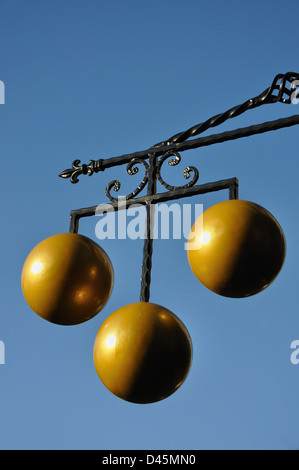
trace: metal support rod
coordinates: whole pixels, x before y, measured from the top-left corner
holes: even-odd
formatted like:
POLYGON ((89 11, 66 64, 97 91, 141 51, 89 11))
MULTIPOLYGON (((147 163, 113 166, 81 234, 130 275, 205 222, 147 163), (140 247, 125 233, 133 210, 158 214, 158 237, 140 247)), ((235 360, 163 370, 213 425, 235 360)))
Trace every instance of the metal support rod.
POLYGON ((139 198, 126 200, 121 199, 108 204, 72 211, 70 217, 71 222, 70 229, 70 233, 78 233, 79 225, 79 221, 81 217, 88 217, 98 215, 102 215, 108 212, 115 212, 128 209, 132 206, 141 205, 146 206, 146 230, 143 253, 140 302, 149 302, 150 296, 150 291, 154 234, 155 208, 156 204, 209 193, 229 189, 229 199, 238 199, 238 193, 239 183, 237 178, 233 178, 203 185, 199 185, 188 188, 179 188, 162 193, 156 193, 157 181, 157 172, 158 166, 157 161, 157 157, 151 155, 149 166, 147 171, 148 179, 148 192, 147 196, 139 198))
POLYGON ((235 183, 231 184, 229 188, 229 198, 230 200, 234 200, 239 199, 239 182, 236 178, 235 180, 235 183))
POLYGON ((203 147, 247 137, 294 126, 299 124, 299 115, 295 115, 290 117, 267 122, 260 124, 221 133, 193 139, 180 143, 174 143, 167 145, 155 146, 145 150, 110 158, 95 161, 91 160, 90 164, 81 165, 80 160, 74 161, 72 169, 64 170, 59 176, 63 178, 70 178, 72 183, 78 183, 80 175, 87 175, 91 176, 92 174, 105 171, 106 169, 130 163, 132 159, 147 160, 150 154, 154 154, 158 157, 168 152, 180 152, 203 147))
POLYGON ((69 232, 72 233, 78 233, 79 227, 79 218, 75 213, 71 212, 70 219, 70 227, 69 232))
POLYGON ((96 206, 74 210, 71 211, 70 218, 71 222, 70 227, 70 232, 74 233, 78 233, 79 221, 81 218, 90 217, 97 215, 102 215, 108 212, 116 212, 120 210, 128 210, 131 206, 146 205, 149 203, 152 205, 194 196, 229 189, 230 195, 230 199, 238 199, 238 182, 237 178, 231 178, 201 185, 197 185, 187 189, 183 189, 181 188, 161 193, 156 193, 151 196, 142 197, 120 202, 118 201, 112 203, 108 203, 96 206))
POLYGON ((151 270, 152 268, 153 244, 153 232, 155 213, 155 206, 151 202, 151 197, 156 194, 157 180, 157 157, 153 155, 149 158, 148 179, 148 187, 146 207, 146 234, 144 244, 142 270, 141 285, 140 302, 149 302, 150 296, 151 270))
POLYGON ((81 164, 81 160, 75 160, 71 169, 64 170, 59 176, 63 178, 69 178, 73 184, 78 183, 80 175, 92 175, 118 165, 129 163, 132 159, 147 160, 150 155, 161 156, 168 152, 179 152, 204 146, 250 136, 299 124, 299 115, 264 123, 259 125, 197 139, 189 140, 194 137, 204 132, 209 129, 220 125, 228 120, 236 117, 251 109, 254 109, 266 104, 277 103, 291 104, 297 95, 297 86, 299 78, 299 74, 295 72, 289 72, 285 74, 278 74, 274 79, 271 86, 259 95, 246 101, 242 104, 234 107, 203 122, 185 131, 175 135, 169 139, 153 146, 149 149, 142 151, 107 159, 91 160, 89 164, 81 164))

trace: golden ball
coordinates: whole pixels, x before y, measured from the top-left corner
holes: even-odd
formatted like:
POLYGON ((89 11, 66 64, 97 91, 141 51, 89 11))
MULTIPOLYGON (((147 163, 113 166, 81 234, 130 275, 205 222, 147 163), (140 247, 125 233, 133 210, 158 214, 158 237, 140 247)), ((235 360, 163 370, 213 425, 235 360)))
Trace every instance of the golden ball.
POLYGON ((25 261, 22 273, 22 287, 25 298, 32 310, 41 317, 50 322, 62 325, 76 325, 87 321, 99 313, 106 304, 111 294, 113 286, 113 269, 107 254, 92 240, 82 235, 71 233, 55 235, 44 240, 33 249, 25 261))
POLYGON ((189 264, 194 274, 202 284, 215 293, 224 296, 234 298, 241 298, 255 295, 268 287, 278 275, 282 268, 286 254, 286 243, 284 234, 278 222, 266 209, 254 203, 240 200, 231 200, 214 205, 203 213, 196 222, 190 234, 187 247, 189 264))
POLYGON ((171 395, 180 387, 187 377, 192 362, 192 345, 190 337, 185 327, 178 317, 168 310, 156 304, 142 302, 128 305, 119 309, 106 320, 100 329, 96 338, 94 348, 94 362, 97 373, 105 386, 116 396, 130 402, 142 404, 157 402, 171 395))

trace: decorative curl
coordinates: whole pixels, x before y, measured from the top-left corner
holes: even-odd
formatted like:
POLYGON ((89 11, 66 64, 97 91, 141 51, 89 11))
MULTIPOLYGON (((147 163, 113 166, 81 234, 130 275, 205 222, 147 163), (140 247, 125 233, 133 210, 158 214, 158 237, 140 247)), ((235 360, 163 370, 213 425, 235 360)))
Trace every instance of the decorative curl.
POLYGON ((273 103, 280 102, 286 104, 291 104, 292 100, 292 95, 297 86, 293 86, 299 79, 299 74, 294 72, 289 72, 285 74, 278 74, 275 78, 270 88, 265 93, 264 101, 267 103, 273 103))
MULTIPOLYGON (((149 166, 146 161, 140 159, 134 158, 128 163, 126 171, 131 176, 135 175, 139 172, 139 168, 135 164, 142 164, 145 168, 146 172, 144 178, 140 184, 133 192, 123 198, 126 200, 130 200, 136 197, 144 188, 148 182, 148 170, 149 166)), ((114 198, 111 194, 112 188, 116 192, 120 191, 121 185, 119 180, 114 180, 107 185, 106 190, 106 195, 108 199, 112 202, 117 202, 119 198, 114 198)))
POLYGON ((192 180, 187 184, 183 186, 172 186, 165 182, 161 175, 162 166, 167 159, 169 159, 168 164, 171 166, 177 166, 181 161, 181 155, 177 152, 171 151, 166 153, 163 157, 161 157, 158 163, 157 174, 157 178, 161 185, 170 191, 178 189, 187 189, 193 187, 197 182, 199 178, 199 172, 197 168, 192 166, 186 167, 183 174, 185 179, 190 179, 192 173, 194 173, 192 180))

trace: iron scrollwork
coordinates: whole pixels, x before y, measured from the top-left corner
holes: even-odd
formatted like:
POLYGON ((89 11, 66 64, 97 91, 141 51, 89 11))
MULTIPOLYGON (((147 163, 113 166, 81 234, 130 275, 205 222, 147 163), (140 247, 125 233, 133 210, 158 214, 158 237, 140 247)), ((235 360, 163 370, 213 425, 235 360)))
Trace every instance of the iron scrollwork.
MULTIPOLYGON (((144 189, 148 182, 148 170, 149 166, 147 162, 140 159, 134 158, 128 163, 126 171, 130 176, 135 175, 139 172, 139 168, 135 164, 142 164, 145 168, 146 171, 143 179, 139 186, 130 194, 124 197, 125 200, 130 200, 134 198, 144 189)), ((119 180, 114 180, 107 185, 106 190, 106 195, 108 199, 112 202, 117 202, 119 198, 114 198, 111 194, 112 188, 116 192, 120 191, 121 185, 119 180)))
MULTIPOLYGON (((168 160, 168 164, 173 167, 178 165, 181 161, 181 155, 177 152, 170 151, 160 158, 157 164, 156 173, 156 177, 160 184, 169 191, 172 191, 178 189, 188 189, 194 186, 197 182, 199 178, 199 172, 197 168, 193 166, 189 166, 184 169, 183 175, 186 180, 190 179, 193 172, 193 178, 186 185, 180 186, 174 186, 166 183, 161 174, 163 165, 167 159, 168 160)), ((133 192, 128 195, 123 197, 124 200, 130 200, 135 198, 145 187, 148 183, 149 179, 148 173, 150 166, 145 160, 134 158, 129 163, 126 170, 129 175, 136 175, 139 171, 137 164, 142 164, 145 168, 145 176, 140 184, 133 192)), ((119 180, 113 180, 106 186, 106 197, 112 202, 116 202, 120 199, 111 195, 111 191, 119 192, 121 188, 121 184, 119 180)))
POLYGON ((157 178, 161 185, 165 187, 167 190, 172 191, 178 189, 187 189, 193 187, 197 182, 199 178, 199 172, 197 168, 192 166, 186 167, 183 174, 185 179, 190 179, 192 172, 194 175, 191 181, 185 185, 181 186, 174 186, 170 185, 162 178, 161 173, 162 168, 165 161, 169 159, 168 164, 171 166, 177 166, 181 161, 181 155, 177 152, 171 151, 166 153, 163 157, 161 157, 158 163, 157 174, 157 178))

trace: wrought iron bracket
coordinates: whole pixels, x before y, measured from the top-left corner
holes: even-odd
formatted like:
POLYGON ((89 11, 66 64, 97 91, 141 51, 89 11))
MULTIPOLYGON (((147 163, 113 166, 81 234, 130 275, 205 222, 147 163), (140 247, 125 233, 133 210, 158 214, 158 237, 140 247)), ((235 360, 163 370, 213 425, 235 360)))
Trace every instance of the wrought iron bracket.
POLYGON ((173 186, 164 181, 162 174, 162 168, 167 159, 170 166, 177 166, 182 160, 180 152, 203 147, 290 127, 299 124, 299 115, 281 119, 204 137, 194 138, 211 128, 218 126, 228 120, 236 117, 251 109, 259 107, 265 104, 281 103, 290 104, 296 96, 299 86, 299 73, 290 72, 286 74, 280 74, 276 76, 271 86, 258 96, 221 114, 217 115, 146 150, 111 158, 95 160, 90 160, 89 164, 81 164, 80 160, 74 160, 71 169, 64 170, 59 176, 65 179, 69 179, 74 184, 78 183, 80 174, 90 176, 116 166, 127 165, 127 174, 136 175, 139 171, 139 165, 143 166, 145 173, 143 179, 137 188, 124 198, 112 197, 111 191, 118 192, 122 186, 119 180, 114 180, 106 186, 106 195, 110 203, 71 211, 70 220, 70 232, 77 233, 79 229, 79 220, 84 217, 94 216, 102 212, 125 210, 132 206, 137 204, 146 206, 146 233, 144 246, 140 301, 148 302, 150 297, 151 267, 152 269, 154 208, 156 204, 192 196, 228 189, 230 199, 238 199, 238 182, 236 178, 196 186, 199 178, 199 170, 191 165, 185 168, 183 176, 189 182, 182 186, 173 186), (167 191, 157 193, 157 186, 159 182, 167 191), (147 195, 142 197, 137 196, 147 187, 147 195))
POLYGON ((148 191, 147 196, 138 198, 122 199, 115 199, 109 204, 104 204, 83 209, 75 210, 71 211, 70 220, 70 233, 78 233, 79 229, 79 222, 81 218, 99 215, 113 211, 126 210, 133 206, 139 205, 146 206, 146 231, 144 244, 142 270, 140 302, 148 302, 150 298, 150 289, 154 236, 153 238, 154 212, 154 208, 156 204, 204 194, 229 189, 229 199, 238 199, 239 181, 235 178, 229 179, 207 184, 199 185, 176 187, 169 191, 160 193, 156 193, 157 173, 156 157, 152 156, 150 160, 148 175, 148 191))

